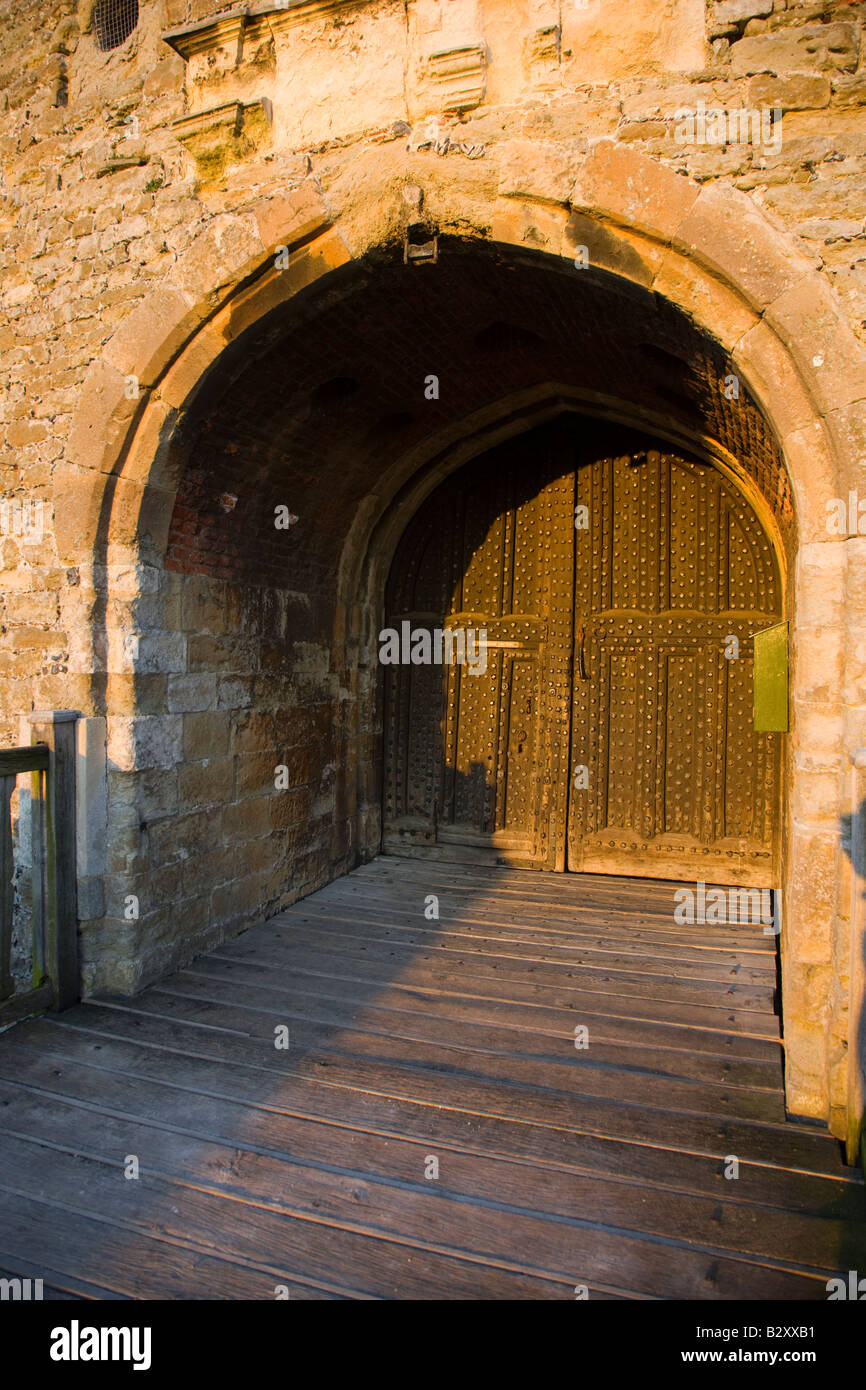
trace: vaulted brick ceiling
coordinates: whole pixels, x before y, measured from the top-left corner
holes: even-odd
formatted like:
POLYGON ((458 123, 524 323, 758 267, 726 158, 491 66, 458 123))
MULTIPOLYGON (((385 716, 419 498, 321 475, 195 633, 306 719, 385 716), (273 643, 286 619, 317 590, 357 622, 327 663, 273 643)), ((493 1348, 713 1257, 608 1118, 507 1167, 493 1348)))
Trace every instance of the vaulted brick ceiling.
POLYGON ((544 385, 594 392, 720 442, 748 469, 774 508, 785 533, 794 526, 789 489, 772 433, 741 382, 738 400, 725 397, 724 380, 733 370, 723 351, 671 304, 640 287, 597 270, 582 270, 536 253, 442 239, 438 265, 405 266, 398 251, 381 251, 334 273, 293 298, 228 351, 184 426, 191 447, 173 518, 166 561, 172 569, 329 594, 342 546, 359 507, 389 466, 446 427, 452 432, 475 412, 544 385), (274 527, 274 508, 283 503, 297 518, 288 538, 274 527), (425 400, 425 378, 439 377, 440 399, 425 400))

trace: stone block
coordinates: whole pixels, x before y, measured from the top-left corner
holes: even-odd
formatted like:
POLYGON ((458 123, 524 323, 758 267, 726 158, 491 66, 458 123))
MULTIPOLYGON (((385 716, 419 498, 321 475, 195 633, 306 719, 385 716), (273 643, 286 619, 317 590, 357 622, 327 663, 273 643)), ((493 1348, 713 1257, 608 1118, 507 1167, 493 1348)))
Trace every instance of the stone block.
POLYGON ((188 811, 203 805, 222 806, 234 796, 234 762, 232 757, 223 757, 206 759, 200 762, 183 764, 178 771, 178 790, 181 806, 188 811))
MULTIPOLYGON (((651 286, 663 263, 665 252, 660 246, 624 228, 603 224, 588 216, 574 211, 569 218, 563 237, 562 256, 574 260, 585 255, 591 268, 603 270, 631 281, 647 289, 651 286)), ((576 274, 586 274, 586 270, 576 268, 576 274)))
MULTIPOLYGON (((108 473, 113 471, 121 445, 141 404, 135 385, 115 366, 100 357, 91 365, 84 383, 69 440, 69 455, 79 468, 88 468, 108 473)), ((55 498, 56 507, 61 499, 55 498)))
POLYGON ((109 875, 105 881, 105 916, 116 920, 123 925, 127 933, 134 934, 141 919, 157 906, 152 896, 151 887, 153 879, 152 872, 144 873, 129 872, 109 875))
POLYGON ((844 678, 844 683, 841 687, 846 703, 866 709, 866 627, 849 629, 847 640, 847 651, 844 678))
POLYGON ((158 394, 168 407, 177 410, 188 408, 198 391, 203 386, 207 373, 225 346, 225 339, 209 325, 198 330, 159 383, 158 394))
POLYGON ((7 594, 5 600, 5 620, 11 627, 20 624, 25 626, 42 624, 46 627, 57 628, 59 618, 59 597, 57 593, 43 593, 21 592, 7 594))
POLYGON ((799 552, 796 577, 798 600, 798 639, 809 629, 829 629, 841 633, 843 626, 843 613, 845 597, 845 574, 847 561, 844 544, 828 542, 801 545, 799 552))
POLYGON ((818 109, 826 108, 830 104, 831 90, 830 77, 820 74, 795 74, 788 77, 780 78, 764 75, 755 76, 750 80, 748 88, 748 103, 750 107, 780 109, 784 111, 818 109))
POLYGON ((305 823, 310 816, 311 794, 309 787, 298 787, 290 790, 278 792, 271 798, 270 811, 270 819, 273 830, 283 832, 289 827, 305 823))
POLYGON ((208 901, 213 890, 234 879, 237 873, 237 866, 232 857, 227 855, 225 849, 221 846, 216 850, 191 855, 183 864, 182 891, 184 897, 202 897, 208 901))
POLYGON ((560 254, 565 216, 564 210, 536 203, 520 203, 505 198, 495 205, 491 221, 493 241, 548 253, 554 255, 560 254))
POLYGON ((202 760, 206 757, 217 757, 228 752, 231 727, 231 717, 228 711, 191 712, 184 716, 183 727, 183 757, 190 762, 202 760))
POLYGON ((190 575, 185 578, 182 593, 182 625, 186 631, 204 634, 222 635, 232 630, 234 626, 228 603, 229 591, 226 584, 201 575, 190 575))
POLYGON ((253 209, 262 245, 270 252, 279 246, 290 248, 300 242, 308 240, 329 225, 330 218, 320 193, 313 180, 307 180, 288 195, 277 193, 255 205, 253 209))
POLYGON ((223 843, 229 846, 242 844, 245 840, 257 838, 268 833, 271 829, 270 814, 270 805, 272 798, 276 793, 251 797, 224 807, 222 815, 222 831, 223 843))
POLYGON ((265 253, 254 214, 219 213, 207 225, 179 260, 172 273, 173 283, 192 304, 202 308, 218 299, 230 286, 243 280, 260 265, 265 253))
POLYGON ((796 634, 796 647, 793 665, 795 687, 799 695, 807 701, 825 704, 836 698, 842 682, 844 659, 843 635, 834 627, 797 627, 796 634))
POLYGON ((217 677, 215 673, 201 673, 170 675, 168 679, 167 706, 169 713, 182 713, 212 710, 216 702, 217 677))
POLYGON ((142 674, 163 674, 169 676, 169 690, 173 681, 181 678, 176 674, 184 671, 186 664, 186 640, 183 634, 158 631, 136 633, 135 644, 132 649, 132 658, 134 669, 142 674))
POLYGON ((224 678, 219 682, 222 695, 218 694, 221 707, 227 707, 234 695, 238 695, 238 707, 249 702, 249 691, 240 676, 226 676, 227 672, 242 672, 256 670, 257 645, 252 638, 224 637, 205 635, 189 635, 187 643, 189 671, 216 671, 224 678))
POLYGON ((839 492, 836 463, 831 454, 827 430, 821 420, 815 420, 812 424, 783 435, 782 447, 789 475, 792 481, 802 544, 822 543, 828 540, 826 502, 839 492))
MULTIPOLYGON (((103 359, 125 377, 135 376, 143 387, 152 385, 201 321, 199 315, 194 311, 190 297, 178 290, 168 286, 155 288, 132 310, 112 336, 103 352, 103 359)), ((143 232, 148 231, 148 222, 140 217, 143 232)))
POLYGON ((235 295, 225 309, 214 319, 214 327, 223 334, 226 341, 233 340, 267 314, 330 271, 348 263, 353 258, 342 235, 335 230, 320 235, 311 243, 291 251, 288 266, 258 279, 246 289, 235 295))
POLYGON ((669 0, 661 14, 658 0, 630 0, 626 11, 602 4, 588 4, 581 0, 564 0, 561 9, 562 77, 568 87, 594 83, 608 87, 615 82, 652 72, 686 72, 702 69, 706 56, 706 0, 669 0))
POLYGON ((220 709, 241 709, 249 707, 251 700, 251 680, 243 678, 227 678, 221 680, 218 685, 217 704, 220 709))
POLYGON ((754 309, 761 311, 793 286, 807 273, 818 268, 818 259, 798 253, 787 238, 773 228, 751 198, 735 189, 711 186, 704 188, 680 226, 674 244, 698 256, 699 261, 721 275, 744 295, 754 309))
POLYGON ((241 854, 244 874, 257 873, 265 870, 270 876, 268 887, 268 897, 272 896, 274 887, 281 891, 283 886, 284 868, 287 857, 287 848, 283 836, 271 834, 244 843, 241 854))
MULTIPOLYGON (((235 719, 232 747, 235 753, 256 753, 276 751, 281 743, 281 738, 274 715, 271 711, 252 710, 238 714, 235 719)), ((278 758, 274 761, 282 761, 278 758)))
MULTIPOLYGON (((846 731, 845 720, 841 709, 835 706, 825 707, 802 701, 794 694, 793 703, 795 718, 795 734, 798 746, 808 747, 815 756, 831 757, 839 754, 842 750, 846 731)), ((822 815, 818 813, 822 808, 816 807, 814 819, 835 821, 838 810, 838 805, 831 813, 822 815)))
POLYGON ((863 487, 863 461, 866 457, 866 400, 859 400, 831 412, 826 417, 827 426, 841 456, 845 470, 840 477, 843 487, 863 487))
POLYGON ((860 35, 857 25, 850 23, 833 23, 824 25, 812 25, 742 38, 731 46, 731 71, 737 76, 769 72, 782 75, 792 72, 813 72, 825 70, 855 71, 858 63, 860 35))
POLYGON ((754 18, 768 16, 773 12, 774 0, 716 0, 712 7, 712 17, 716 25, 736 25, 754 18))
POLYGON ((227 925, 231 923, 239 924, 245 920, 254 920, 261 912, 270 878, 270 873, 266 870, 239 879, 214 890, 211 896, 211 917, 214 924, 227 925))
POLYGON ((698 199, 701 188, 649 157, 610 140, 601 140, 592 150, 578 172, 570 201, 576 211, 601 213, 662 241, 669 242, 698 199))
POLYGON ((135 674, 131 672, 124 673, 112 672, 108 677, 106 694, 108 707, 118 714, 161 714, 165 712, 167 691, 167 675, 158 673, 135 674))
POLYGON ((765 314, 767 322, 775 329, 793 357, 807 386, 823 413, 843 408, 853 401, 866 400, 866 352, 845 321, 841 304, 829 285, 818 276, 806 276, 771 304, 765 314))
MULTIPOLYGON (((790 814, 796 820, 808 822, 837 820, 840 812, 840 780, 838 771, 807 771, 800 769, 794 779, 790 805, 790 814)), ((826 952, 821 958, 829 962, 831 949, 830 928, 833 917, 833 887, 835 880, 835 841, 827 839, 823 842, 829 853, 830 867, 821 879, 817 877, 818 861, 816 856, 811 860, 807 878, 814 890, 813 919, 822 923, 826 933, 826 952)), ((798 920, 803 921, 804 915, 801 911, 798 920)), ((833 755, 825 751, 824 757, 833 755)))
MULTIPOLYGON (((266 753, 258 752, 250 752, 239 754, 236 760, 236 788, 238 797, 242 797, 257 793, 272 792, 275 787, 276 767, 281 764, 281 758, 277 750, 272 750, 266 753)), ((291 795, 287 792, 278 792, 277 795, 291 795)))
POLYGON ((730 352, 743 337, 759 321, 756 313, 736 294, 720 281, 677 252, 668 251, 655 277, 652 288, 654 292, 677 304, 709 332, 730 352))
MULTIPOLYGON (((846 556, 847 562, 846 581, 847 597, 850 613, 849 626, 859 630, 860 624, 866 622, 866 514, 862 520, 864 535, 850 538, 846 543, 846 556)), ((866 491, 861 501, 866 503, 866 491)))
POLYGON ((855 76, 834 75, 832 82, 835 101, 835 105, 842 108, 857 107, 866 104, 866 73, 861 73, 855 76))
POLYGON ((123 467, 124 478, 142 486, 146 484, 164 493, 173 494, 178 487, 186 462, 186 451, 176 437, 177 413, 164 400, 151 398, 148 402, 131 439, 123 467))
MULTIPOLYGON (((175 910, 182 893, 183 865, 178 863, 152 869, 140 891, 143 910, 142 916, 145 917, 165 907, 175 910)), ((184 930, 188 930, 188 924, 184 921, 184 930)), ((174 935, 176 941, 177 924, 174 935)))
POLYGON ((107 751, 110 763, 119 770, 126 771, 158 767, 168 768, 180 761, 182 753, 182 721, 179 715, 165 716, 114 716, 109 718, 107 751))
POLYGON ((546 201, 566 205, 569 201, 574 185, 577 161, 575 148, 529 140, 512 140, 504 143, 499 150, 501 159, 499 189, 499 197, 525 197, 530 200, 546 201))
POLYGON ((746 384, 750 393, 760 403, 780 434, 788 435, 811 425, 815 421, 816 412, 785 347, 775 332, 762 320, 746 333, 735 347, 731 356, 735 372, 746 384))
POLYGON ((794 1016, 789 1021, 786 1014, 786 1106, 789 1113, 794 1116, 826 1119, 828 1111, 828 1096, 827 1083, 820 1062, 823 1052, 823 1033, 819 1027, 811 1026, 794 1016), (806 1061, 811 1061, 812 1065, 807 1068, 806 1061))
POLYGON ((160 571, 154 565, 140 563, 125 565, 111 564, 106 566, 106 577, 112 597, 116 599, 137 599, 143 594, 151 595, 158 594, 160 587, 160 571))
POLYGON ((149 830, 151 857, 155 864, 184 863, 193 858, 200 858, 213 850, 217 836, 214 816, 212 812, 197 811, 187 812, 178 816, 167 817, 151 826, 149 830))
POLYGON ((137 826, 140 821, 146 823, 175 813, 178 805, 177 790, 177 768, 173 766, 167 769, 158 768, 134 770, 125 772, 109 767, 108 779, 109 791, 109 846, 116 825, 119 808, 132 815, 137 826))

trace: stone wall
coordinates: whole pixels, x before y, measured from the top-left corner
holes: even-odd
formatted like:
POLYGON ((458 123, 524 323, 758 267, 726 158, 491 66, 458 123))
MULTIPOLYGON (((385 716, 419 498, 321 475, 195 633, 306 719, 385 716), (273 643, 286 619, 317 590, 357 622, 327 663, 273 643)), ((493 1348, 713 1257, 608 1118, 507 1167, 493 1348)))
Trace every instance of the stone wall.
MULTIPOLYGON (((310 334, 347 266, 375 285, 378 249, 402 242, 401 191, 409 181, 424 190, 424 216, 444 237, 519 241, 538 254, 590 242, 592 262, 674 296, 688 287, 655 279, 626 238, 594 227, 595 188, 579 185, 587 154, 603 140, 721 193, 702 235, 722 268, 737 244, 754 302, 744 311, 719 295, 695 306, 728 351, 773 303, 768 323, 814 342, 815 390, 841 444, 862 458, 865 418, 857 409, 856 343, 866 341, 864 4, 785 0, 631 0, 627 10, 595 0, 392 0, 252 6, 248 20, 204 0, 141 0, 138 27, 116 50, 98 50, 91 3, 1 0, 0 425, 4 512, 0 641, 0 737, 15 744, 21 715, 33 708, 79 708, 90 769, 80 856, 85 984, 129 989, 346 868, 376 837, 375 776, 362 806, 337 773, 353 758, 361 781, 368 774, 376 730, 358 722, 358 694, 368 682, 359 617, 338 598, 341 546, 306 551, 310 570, 288 583, 279 576, 281 537, 253 526, 261 572, 240 571, 230 543, 245 482, 267 453, 259 502, 285 505, 344 543, 373 514, 385 458, 411 460, 428 425, 394 381, 354 440, 369 469, 344 518, 328 518, 328 496, 316 491, 316 447, 334 459, 328 428, 352 415, 370 384, 342 361, 340 336, 317 344, 315 366, 293 368, 291 409, 310 428, 290 456, 235 393, 232 419, 208 442, 217 403, 254 359, 279 394, 281 334, 310 334), (239 286, 234 325, 220 340, 219 385, 207 381, 214 352, 187 359, 159 417, 143 413, 152 378, 137 349, 168 320, 179 325, 170 355, 239 286), (826 301, 799 288, 786 298, 756 268, 751 213, 730 215, 732 189, 790 241, 797 266, 816 267, 850 337, 830 327, 826 301), (280 197, 321 208, 292 242, 291 269, 251 359, 243 287, 281 246, 280 197), (149 511, 120 478, 126 429, 138 417, 156 422, 145 440, 149 511), (303 240, 327 224, 336 228, 324 251, 305 252, 303 240), (110 399, 111 410, 82 415, 82 401, 110 399), (337 277, 317 300, 314 282, 324 268, 337 277), (275 769, 288 767, 288 785, 274 797, 275 769), (104 479, 93 505, 85 469, 104 479), (278 313, 297 290, 299 306, 293 320, 278 313)), ((792 579, 802 590, 795 649, 798 677, 789 804, 789 885, 803 909, 791 915, 786 1014, 794 1107, 845 1125, 849 891, 840 813, 846 805, 848 745, 866 740, 862 607, 866 539, 829 537, 817 486, 792 579)), ((399 354, 419 380, 442 365, 449 303, 370 352, 399 354)), ((786 417, 768 421, 778 440, 801 424, 792 396, 786 417)), ((623 225, 630 220, 631 173, 620 187, 623 225)), ((742 355, 742 375, 759 374, 757 348, 742 355)), ((687 179, 660 185, 676 204, 687 179)), ((679 226, 672 202, 657 217, 679 226)))

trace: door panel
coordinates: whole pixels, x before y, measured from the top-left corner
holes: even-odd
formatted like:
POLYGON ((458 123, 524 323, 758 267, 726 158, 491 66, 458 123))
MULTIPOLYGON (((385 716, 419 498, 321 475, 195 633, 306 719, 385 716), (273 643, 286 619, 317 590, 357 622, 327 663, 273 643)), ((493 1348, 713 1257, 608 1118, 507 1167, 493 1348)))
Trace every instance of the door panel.
POLYGON ((403 538, 395 558, 386 601, 388 627, 402 623, 487 631, 487 669, 473 674, 466 665, 387 668, 385 691, 386 749, 384 848, 392 854, 439 850, 463 858, 503 858, 516 865, 564 867, 570 690, 573 554, 573 468, 562 446, 560 429, 552 429, 499 448, 440 487, 425 504, 403 538))
POLYGON ((587 680, 575 680, 572 722, 572 765, 588 767, 588 786, 575 785, 570 800, 567 867, 578 870, 770 886, 775 880, 775 828, 779 780, 779 742, 752 729, 752 635, 780 614, 781 594, 775 556, 757 518, 731 483, 711 466, 652 451, 587 461, 578 471, 577 497, 589 507, 590 528, 577 536, 575 599, 579 674, 581 647, 587 680))

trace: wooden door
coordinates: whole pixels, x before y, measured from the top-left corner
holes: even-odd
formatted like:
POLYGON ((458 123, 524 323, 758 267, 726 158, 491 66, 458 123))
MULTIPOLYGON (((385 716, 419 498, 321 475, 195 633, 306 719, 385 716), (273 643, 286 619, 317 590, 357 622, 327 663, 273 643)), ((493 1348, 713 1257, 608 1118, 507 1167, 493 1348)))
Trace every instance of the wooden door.
POLYGON ((572 725, 572 777, 568 837, 569 869, 771 887, 775 884, 780 735, 754 732, 752 712, 752 635, 779 619, 782 589, 774 551, 752 508, 730 481, 712 466, 651 449, 608 457, 593 457, 577 470, 577 500, 587 527, 577 532, 575 596, 575 674, 572 725))
POLYGON ((466 666, 397 665, 386 667, 384 849, 390 853, 433 853, 446 858, 503 860, 528 867, 564 867, 567 791, 574 535, 574 458, 564 449, 562 431, 554 427, 502 446, 445 483, 426 502, 404 536, 393 564, 386 600, 387 626, 486 632, 486 671, 466 666))
POLYGON ((465 666, 397 666, 386 669, 384 847, 386 852, 497 860, 518 866, 774 887, 781 735, 754 732, 752 636, 781 615, 781 585, 774 551, 751 506, 723 474, 708 464, 645 447, 629 433, 630 451, 606 454, 588 441, 600 438, 598 428, 575 422, 553 426, 502 447, 455 475, 425 502, 398 547, 387 592, 388 627, 485 629, 488 669, 473 676, 465 666))

